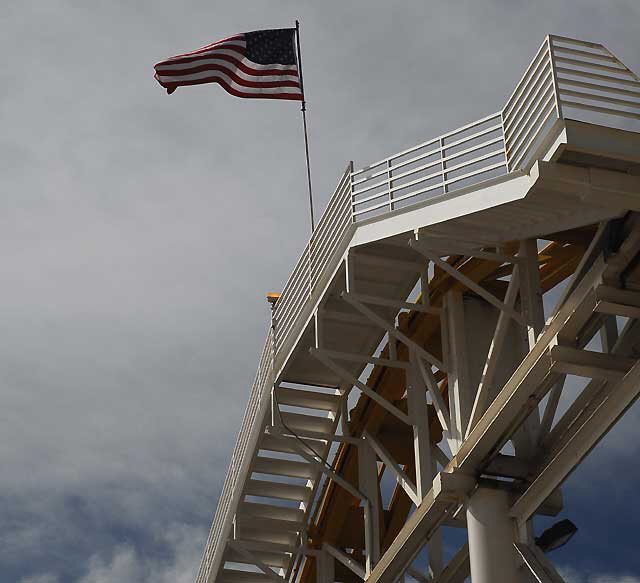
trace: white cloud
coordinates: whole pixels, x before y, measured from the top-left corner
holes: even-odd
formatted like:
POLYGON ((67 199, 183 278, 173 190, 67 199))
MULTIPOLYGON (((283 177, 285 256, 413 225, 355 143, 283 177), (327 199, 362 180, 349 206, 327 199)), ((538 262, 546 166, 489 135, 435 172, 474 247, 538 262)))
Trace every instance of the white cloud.
POLYGON ((640 577, 629 575, 599 573, 595 574, 582 572, 572 567, 559 567, 558 571, 565 581, 565 583, 640 583, 640 577))
POLYGON ((89 561, 86 574, 77 583, 162 583, 193 583, 202 551, 201 545, 202 531, 181 525, 170 525, 164 532, 162 537, 172 548, 170 560, 155 559, 141 555, 132 545, 123 545, 116 548, 110 558, 95 555, 89 561))

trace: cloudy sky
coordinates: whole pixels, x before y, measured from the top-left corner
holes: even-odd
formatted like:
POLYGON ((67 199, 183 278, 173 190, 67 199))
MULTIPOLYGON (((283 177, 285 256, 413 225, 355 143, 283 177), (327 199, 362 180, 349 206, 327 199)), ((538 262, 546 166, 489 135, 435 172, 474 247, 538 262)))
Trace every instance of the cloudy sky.
MULTIPOLYGON (((267 327, 266 291, 280 290, 309 233, 299 107, 291 102, 239 100, 214 85, 182 89, 168 97, 151 77, 154 62, 240 31, 287 26, 301 20, 316 203, 321 209, 348 159, 362 165, 499 109, 547 32, 603 42, 631 67, 640 70, 640 5, 637 0, 485 0, 440 2, 324 1, 186 1, 5 0, 0 7, 0 47, 4 56, 0 89, 0 284, 2 289, 0 351, 0 575, 1 583, 187 583, 193 580, 267 327)), ((635 547, 640 520, 636 496, 640 483, 637 407, 606 439, 566 487, 567 513, 582 529, 572 544, 555 555, 568 580, 575 583, 640 582, 640 557, 635 547)))

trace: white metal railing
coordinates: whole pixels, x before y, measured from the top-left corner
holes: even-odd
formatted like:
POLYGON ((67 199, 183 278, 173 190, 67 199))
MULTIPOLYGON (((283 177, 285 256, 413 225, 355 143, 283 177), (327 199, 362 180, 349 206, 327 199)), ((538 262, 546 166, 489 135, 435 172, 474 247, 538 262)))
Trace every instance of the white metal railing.
POLYGON ((550 41, 556 75, 556 89, 560 106, 564 117, 571 112, 571 117, 607 126, 630 128, 640 130, 640 78, 628 68, 603 45, 557 36, 551 36, 550 41), (627 123, 621 127, 619 120, 623 120, 627 123))
POLYGON ((276 351, 281 348, 294 327, 303 307, 315 289, 322 274, 351 223, 350 185, 350 176, 353 170, 351 162, 343 174, 310 240, 286 283, 274 309, 276 351))
POLYGON ((252 388, 225 479, 207 541, 199 571, 195 583, 206 583, 215 559, 221 560, 221 554, 224 550, 224 544, 220 544, 229 535, 223 536, 225 526, 229 529, 230 519, 234 516, 238 496, 242 488, 237 488, 239 479, 252 457, 252 451, 255 445, 251 446, 251 440, 257 437, 255 429, 262 421, 260 413, 261 406, 264 402, 265 396, 270 394, 272 379, 272 367, 273 347, 271 331, 269 332, 260 359, 258 369, 252 388))
POLYGON ((389 157, 352 173, 352 213, 355 221, 403 208, 436 196, 445 194, 462 186, 468 186, 483 179, 489 172, 492 176, 507 173, 501 116, 499 112, 389 157))
POLYGON ((474 186, 499 176, 528 170, 535 161, 543 140, 557 121, 567 117, 617 128, 621 119, 640 127, 640 79, 602 45, 558 36, 548 35, 501 111, 355 171, 351 162, 340 180, 315 231, 292 272, 274 309, 274 336, 268 335, 224 484, 196 583, 208 583, 209 572, 218 568, 232 519, 242 490, 238 485, 239 478, 247 471, 264 418, 260 412, 268 401, 273 377, 272 364, 293 333, 299 332, 305 310, 335 257, 346 244, 345 240, 354 223, 376 216, 380 217, 434 198, 474 186))
POLYGON ((355 222, 374 216, 378 216, 471 186, 500 175, 518 171, 527 171, 534 160, 537 149, 553 123, 571 114, 572 119, 595 122, 601 125, 617 127, 615 119, 640 120, 640 79, 602 45, 558 36, 548 36, 543 43, 501 111, 367 166, 352 173, 352 214, 355 222), (585 116, 585 112, 599 114, 599 118, 585 116))

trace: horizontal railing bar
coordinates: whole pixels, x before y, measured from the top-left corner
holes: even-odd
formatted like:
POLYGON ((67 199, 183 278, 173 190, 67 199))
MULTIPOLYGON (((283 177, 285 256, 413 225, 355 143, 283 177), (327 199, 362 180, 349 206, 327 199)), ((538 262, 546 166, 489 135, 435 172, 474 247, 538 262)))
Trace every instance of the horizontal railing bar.
MULTIPOLYGON (((473 128, 488 122, 493 119, 500 118, 500 112, 495 112, 493 113, 473 122, 471 122, 452 131, 446 133, 439 137, 439 139, 446 140, 446 139, 473 128)), ((445 148, 451 146, 451 144, 445 144, 445 148)))
POLYGON ((535 102, 535 106, 524 121, 524 124, 517 133, 512 135, 505 142, 507 151, 510 155, 514 156, 518 144, 525 140, 527 136, 536 125, 539 120, 541 110, 546 108, 550 100, 554 99, 554 95, 553 86, 551 85, 542 95, 542 96, 539 100, 535 102), (549 89, 553 90, 550 93, 549 89))
POLYGON ((597 49, 605 50, 605 47, 601 44, 588 41, 584 41, 577 39, 572 38, 558 35, 549 35, 552 41, 563 42, 567 44, 571 44, 597 49))
MULTIPOLYGON (((492 151, 472 159, 460 163, 454 166, 449 167, 444 169, 444 175, 449 174, 454 171, 459 170, 485 160, 495 157, 499 155, 504 155, 504 150, 502 147, 501 149, 492 151)), ((444 181, 447 183, 447 180, 444 181)))
POLYGON ((523 80, 523 86, 517 99, 513 101, 509 108, 503 109, 503 116, 505 120, 513 117, 517 117, 519 110, 526 105, 529 96, 538 84, 541 78, 548 74, 551 64, 548 51, 543 54, 544 58, 540 60, 526 80, 523 80))
POLYGON ((434 138, 434 139, 424 142, 413 147, 397 153, 389 157, 383 159, 377 162, 362 168, 354 171, 353 176, 358 175, 371 169, 379 166, 383 164, 387 164, 390 159, 397 158, 411 153, 416 151, 420 149, 431 145, 435 143, 439 143, 439 138, 434 138))
MULTIPOLYGON (((513 168, 518 169, 520 164, 526 157, 533 146, 538 136, 536 132, 531 138, 527 144, 518 157, 513 163, 513 168)), ((555 100, 551 98, 550 104, 547 108, 547 114, 545 118, 538 124, 538 128, 542 127, 550 118, 555 111, 555 100)), ((541 111, 541 115, 543 114, 545 110, 541 111)))
POLYGON ((347 182, 339 192, 339 196, 336 197, 335 200, 330 200, 328 205, 319 222, 316 230, 321 230, 325 222, 325 217, 329 216, 339 210, 345 199, 348 200, 348 195, 345 193, 349 191, 347 182))
POLYGON ((317 229, 321 229, 324 218, 328 212, 330 212, 341 204, 349 196, 345 196, 344 191, 349 184, 350 172, 346 171, 340 181, 328 203, 324 213, 318 224, 317 229))
POLYGON ((559 51, 570 54, 592 58, 595 60, 601 60, 609 62, 617 62, 616 58, 609 55, 600 54, 561 46, 553 45, 554 52, 559 51))
POLYGON ((447 152, 446 151, 463 144, 498 130, 502 130, 502 124, 501 123, 489 127, 469 136, 467 136, 456 141, 444 145, 443 151, 447 152))
POLYGON ((502 111, 503 115, 507 114, 510 109, 512 102, 521 94, 525 80, 529 77, 532 70, 538 67, 539 59, 548 54, 548 48, 547 39, 545 39, 538 50, 512 92, 506 101, 502 111))
POLYGON ((519 135, 512 145, 507 145, 507 152, 509 152, 510 156, 514 158, 518 155, 520 149, 524 143, 530 136, 533 131, 539 130, 541 126, 538 122, 543 114, 549 106, 549 104, 555 102, 553 91, 546 101, 541 101, 533 112, 537 114, 529 124, 527 131, 521 136, 519 135))
POLYGON ((358 206, 365 203, 375 200, 381 197, 385 197, 388 198, 389 193, 388 186, 384 191, 371 195, 360 200, 353 200, 352 203, 353 206, 358 206))
MULTIPOLYGON (((500 136, 482 143, 441 158, 399 174, 390 176, 390 180, 394 182, 412 174, 425 170, 431 167, 438 166, 449 161, 496 143, 502 141, 504 137, 500 136)), ((427 156, 426 155, 417 157, 393 167, 388 168, 377 175, 388 175, 388 172, 402 167, 408 164, 427 156)), ((384 191, 365 199, 354 201, 356 205, 376 198, 384 194, 384 191)), ((389 182, 389 178, 383 182, 376 184, 377 187, 389 182)), ((439 153, 440 149, 428 153, 432 155, 439 153)), ((500 125, 490 130, 494 131, 500 129, 500 125)), ((354 195, 364 192, 364 189, 354 193, 354 195)), ((469 139, 472 139, 481 134, 476 134, 469 139)), ((452 146, 443 148, 445 151, 452 146)), ((482 134, 491 132, 480 132, 482 134)), ((402 187, 407 185, 398 185, 402 187)), ((470 141, 466 139, 463 141, 470 141)), ((444 169, 448 171, 451 169, 444 169)))
MULTIPOLYGON (((445 163, 465 155, 489 146, 504 140, 503 134, 487 141, 477 145, 459 151, 455 153, 445 157, 441 161, 445 163)), ((451 169, 449 168, 444 168, 445 173, 451 169)))
POLYGON ((607 65, 588 62, 561 56, 556 56, 555 58, 556 62, 561 62, 561 63, 577 65, 586 68, 611 72, 627 75, 634 76, 626 67, 615 67, 607 65))
POLYGON ((556 67, 556 72, 560 73, 583 77, 600 80, 611 83, 615 83, 633 87, 637 87, 640 88, 640 82, 638 81, 626 79, 621 79, 605 75, 583 71, 572 69, 568 69, 564 67, 556 67))
POLYGON ((633 119, 640 119, 640 115, 632 112, 628 112, 621 110, 617 110, 609 108, 597 106, 589 105, 571 101, 565 100, 561 100, 561 105, 568 107, 571 107, 602 113, 625 117, 633 119))
MULTIPOLYGON (((453 178, 418 190, 392 199, 391 203, 397 203, 407 199, 412 198, 431 191, 456 182, 503 167, 506 169, 506 161, 501 161, 501 162, 485 167, 476 170, 458 177, 453 178)), ((381 203, 358 211, 354 211, 354 216, 358 216, 388 206, 389 202, 390 201, 386 200, 381 203)), ((501 149, 498 154, 505 154, 501 149)), ((456 192, 454 191, 449 191, 449 193, 456 192)))
MULTIPOLYGON (((351 195, 353 200, 355 200, 355 197, 359 195, 370 191, 377 188, 384 186, 388 183, 387 179, 375 183, 361 189, 352 191, 351 195)), ((386 170, 385 173, 386 175, 386 170)))
POLYGON ((543 66, 536 70, 535 78, 529 79, 528 88, 526 92, 514 104, 514 106, 509 113, 504 114, 505 125, 504 126, 505 134, 509 129, 510 125, 521 116, 522 109, 526 109, 531 100, 531 95, 537 93, 541 86, 545 85, 552 73, 551 65, 551 61, 548 59, 542 62, 543 66))
POLYGON ((508 142, 512 137, 521 127, 526 118, 530 117, 532 110, 535 110, 536 105, 543 99, 550 89, 553 89, 552 75, 551 68, 549 68, 541 83, 537 88, 535 94, 529 97, 531 98, 522 104, 527 106, 523 110, 518 112, 518 116, 511 119, 509 125, 505 124, 505 141, 508 142))
POLYGON ((624 95, 632 97, 640 98, 640 91, 637 92, 629 89, 610 87, 593 83, 582 81, 563 78, 559 78, 558 83, 572 86, 585 88, 610 93, 614 93, 620 95, 624 95))
POLYGON ((604 95, 598 95, 591 93, 560 88, 559 91, 560 95, 564 95, 586 99, 606 102, 633 108, 640 108, 640 102, 635 102, 627 100, 611 97, 604 95))
POLYGON ((331 230, 327 229, 327 231, 314 240, 311 263, 314 264, 322 257, 318 250, 323 248, 325 242, 338 239, 342 234, 337 230, 336 225, 341 223, 349 214, 350 206, 347 206, 338 213, 335 214, 331 223, 330 222, 331 230))
POLYGON ((389 200, 387 199, 381 203, 378 204, 368 208, 359 210, 358 211, 354 211, 353 216, 356 217, 369 212, 372 212, 379 209, 384 207, 388 208, 389 206, 389 200))
POLYGON ((546 61, 544 66, 538 72, 536 76, 535 82, 531 84, 524 97, 517 103, 517 107, 512 110, 505 118, 504 129, 505 135, 507 135, 511 129, 511 127, 518 119, 522 117, 522 112, 531 104, 531 95, 537 95, 542 87, 544 87, 549 81, 552 75, 552 70, 550 62, 546 61))
MULTIPOLYGON (((318 261, 312 265, 312 283, 317 278, 326 265, 326 261, 323 260, 322 262, 318 261)), ((327 243, 326 247, 322 251, 328 255, 335 250, 342 237, 340 237, 327 243)), ((347 228, 351 223, 351 211, 338 225, 342 235, 343 235, 347 228)))
POLYGON ((520 128, 517 133, 505 140, 507 150, 509 153, 514 145, 521 141, 521 137, 525 131, 535 125, 535 120, 533 123, 532 121, 541 108, 544 108, 549 99, 553 99, 553 85, 550 84, 540 98, 534 103, 532 103, 531 111, 528 113, 527 118, 522 120, 520 124, 518 124, 520 128))
MULTIPOLYGON (((485 143, 469 148, 461 152, 457 152, 441 159, 439 158, 420 167, 398 175, 393 175, 390 180, 394 181, 400 179, 414 172, 420 171, 447 161, 473 151, 489 144, 489 141, 485 143)), ((391 167, 386 167, 382 170, 365 178, 358 181, 354 181, 354 184, 361 184, 372 178, 384 175, 387 176, 389 171, 393 171, 424 158, 435 155, 441 152, 440 148, 425 153, 391 167)), ((501 129, 502 125, 495 125, 481 131, 446 145, 441 150, 446 151, 454 147, 468 142, 493 132, 501 129)), ((369 187, 370 190, 375 187, 379 187, 389 181, 385 180, 369 187)), ((364 188, 352 193, 355 195, 365 192, 364 188)), ((494 140, 497 141, 502 140, 502 135, 494 140)), ((365 201, 355 201, 356 204, 365 201)))
POLYGON ((405 184, 399 185, 394 186, 388 189, 388 192, 392 193, 399 190, 403 190, 410 187, 420 183, 425 182, 434 178, 441 177, 443 172, 439 169, 438 171, 427 175, 422 177, 417 178, 411 181, 406 182, 405 184))
MULTIPOLYGON (((478 169, 463 175, 446 180, 443 184, 447 185, 464 180, 471 177, 482 174, 501 167, 506 166, 506 162, 502 161, 489 166, 478 169)), ((504 154, 502 151, 499 153, 504 154)))
MULTIPOLYGON (((419 155, 391 166, 385 166, 383 169, 353 183, 355 185, 360 184, 369 180, 383 175, 387 175, 390 170, 392 172, 410 164, 421 160, 430 156, 433 156, 441 153, 440 147, 419 155)), ((439 157, 438 160, 434 163, 440 163, 439 157)), ((395 175, 392 179, 396 179, 395 175)))
POLYGON ((327 236, 320 239, 314 249, 314 253, 312 254, 311 263, 312 270, 322 263, 324 263, 328 256, 327 249, 337 243, 346 229, 351 212, 349 206, 344 212, 339 215, 336 215, 335 220, 332 224, 334 231, 331 237, 327 236))
MULTIPOLYGON (((472 122, 433 139, 398 153, 358 170, 354 171, 353 176, 357 175, 376 167, 382 164, 386 164, 390 160, 409 154, 421 148, 438 142, 442 139, 447 139, 457 134, 482 124, 492 119, 500 117, 500 112, 496 112, 478 120, 472 122)), ((445 144, 445 148, 450 147, 454 144, 445 144)))

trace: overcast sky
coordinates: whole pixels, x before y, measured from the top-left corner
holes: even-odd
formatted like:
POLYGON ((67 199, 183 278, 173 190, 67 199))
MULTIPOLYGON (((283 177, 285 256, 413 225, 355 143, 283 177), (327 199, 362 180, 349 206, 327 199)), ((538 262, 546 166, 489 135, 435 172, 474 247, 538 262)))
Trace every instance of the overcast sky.
MULTIPOLYGON (((214 85, 184 88, 169 97, 153 79, 153 63, 240 31, 289 26, 301 19, 313 174, 318 210, 323 207, 348 159, 360 166, 500 109, 547 32, 603 42, 634 70, 640 71, 639 0, 532 1, 500 0, 430 2, 171 1, 5 0, 0 7, 0 47, 4 56, 0 89, 0 322, 0 582, 5 583, 191 583, 197 568, 269 320, 265 292, 279 290, 307 240, 308 224, 300 116, 297 103, 236 99, 214 85)), ((640 582, 640 557, 635 547, 640 521, 636 493, 640 485, 637 407, 594 453, 565 489, 567 513, 582 530, 555 559, 573 583, 640 582)))

